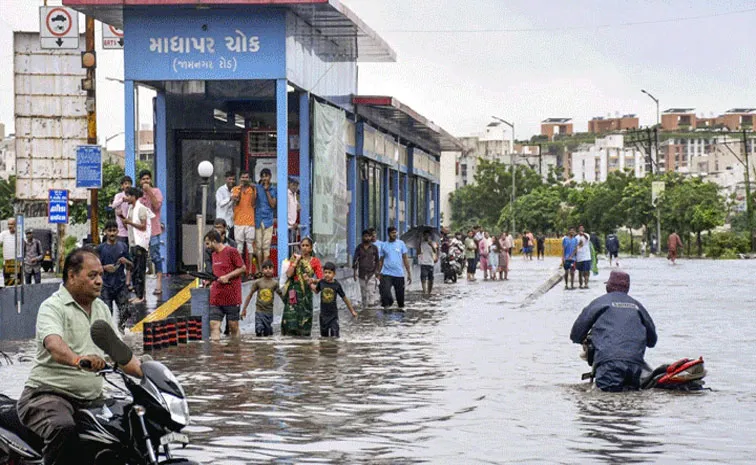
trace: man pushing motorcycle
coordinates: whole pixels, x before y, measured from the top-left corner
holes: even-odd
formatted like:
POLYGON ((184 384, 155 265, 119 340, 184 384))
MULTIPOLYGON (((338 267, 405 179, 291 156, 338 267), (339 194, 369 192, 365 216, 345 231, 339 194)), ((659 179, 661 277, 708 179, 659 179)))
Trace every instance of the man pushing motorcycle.
MULTIPOLYGON (((83 247, 71 252, 65 259, 63 271, 63 283, 57 291, 40 305, 36 326, 37 351, 35 362, 17 405, 19 418, 26 427, 44 439, 44 465, 79 463, 76 457, 78 441, 73 412, 91 405, 102 398, 103 378, 94 374, 105 367, 104 352, 95 345, 90 334, 91 324, 102 319, 112 326, 111 312, 99 297, 102 287, 103 268, 95 252, 83 247)), ((143 377, 140 362, 130 353, 121 364, 121 369, 128 374, 137 377, 143 377)))
POLYGON ((573 343, 583 344, 590 332, 594 352, 592 365, 595 373, 595 384, 600 390, 615 392, 631 389, 639 389, 646 347, 654 347, 657 341, 657 336, 653 320, 641 303, 628 295, 630 284, 630 276, 624 272, 616 270, 611 272, 609 279, 606 283, 606 294, 592 301, 582 312, 573 325, 570 336, 573 343))

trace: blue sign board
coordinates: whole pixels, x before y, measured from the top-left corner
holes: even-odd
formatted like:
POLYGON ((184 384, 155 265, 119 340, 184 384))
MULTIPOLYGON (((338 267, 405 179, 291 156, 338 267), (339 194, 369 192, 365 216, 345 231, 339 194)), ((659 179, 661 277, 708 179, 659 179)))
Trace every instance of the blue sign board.
POLYGON ((123 14, 125 35, 124 56, 124 70, 126 80, 241 80, 286 78, 286 12, 280 9, 236 7, 232 10, 216 10, 172 7, 168 8, 151 7, 139 9, 125 9, 123 14))
POLYGON ((67 224, 69 219, 68 202, 68 190, 63 190, 49 189, 48 219, 48 223, 55 224, 67 224))
POLYGON ((98 189, 102 187, 102 158, 101 147, 93 145, 83 145, 77 147, 76 158, 76 188, 96 188, 98 189))

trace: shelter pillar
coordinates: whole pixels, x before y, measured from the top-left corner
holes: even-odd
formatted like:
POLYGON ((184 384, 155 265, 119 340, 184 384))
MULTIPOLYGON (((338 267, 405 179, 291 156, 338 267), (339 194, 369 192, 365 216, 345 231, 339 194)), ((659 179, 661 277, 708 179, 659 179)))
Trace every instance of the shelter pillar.
MULTIPOLYGON (((381 185, 383 186, 382 192, 383 218, 383 226, 386 231, 389 226, 389 221, 389 168, 385 165, 382 170, 382 181, 381 185)), ((385 237, 388 237, 387 232, 385 237)))
POLYGON ((136 133, 135 126, 136 120, 134 94, 134 83, 131 79, 124 82, 124 101, 125 111, 124 128, 125 132, 124 136, 125 140, 125 174, 131 177, 134 181, 134 185, 137 185, 136 174, 135 146, 136 133))
POLYGON ((277 269, 280 270, 283 260, 288 256, 288 204, 286 195, 286 191, 288 184, 288 104, 287 79, 276 79, 276 119, 277 141, 277 180, 276 178, 278 192, 277 211, 277 223, 278 229, 277 233, 278 263, 277 269))
POLYGON ((441 220, 440 216, 441 214, 440 203, 441 205, 440 198, 440 184, 434 185, 435 197, 435 224, 434 226, 440 229, 441 225, 441 220))
POLYGON ((164 201, 161 208, 161 219, 166 225, 165 234, 160 246, 160 252, 165 261, 162 271, 176 270, 176 247, 166 247, 166 244, 177 244, 175 222, 167 220, 174 218, 175 208, 175 197, 168 183, 168 178, 173 179, 173 165, 169 166, 167 158, 167 116, 166 95, 165 91, 158 91, 155 100, 154 135, 155 173, 156 185, 164 195, 164 201))
POLYGON ((299 120, 300 154, 299 166, 300 178, 300 203, 301 207, 300 214, 301 233, 303 237, 310 235, 310 230, 311 220, 310 216, 311 208, 311 176, 312 174, 310 156, 310 136, 311 132, 310 111, 310 95, 306 92, 301 92, 299 98, 299 120))
POLYGON ((399 205, 400 198, 399 197, 400 188, 399 186, 400 172, 398 168, 397 170, 392 172, 394 188, 394 205, 395 213, 394 211, 395 220, 393 225, 401 235, 405 231, 399 231, 400 222, 399 219, 399 214, 400 210, 399 205))
POLYGON ((350 197, 350 202, 348 212, 348 234, 347 238, 348 244, 348 252, 351 253, 356 247, 358 243, 358 235, 361 231, 357 224, 357 166, 357 160, 356 156, 348 156, 347 185, 350 197))

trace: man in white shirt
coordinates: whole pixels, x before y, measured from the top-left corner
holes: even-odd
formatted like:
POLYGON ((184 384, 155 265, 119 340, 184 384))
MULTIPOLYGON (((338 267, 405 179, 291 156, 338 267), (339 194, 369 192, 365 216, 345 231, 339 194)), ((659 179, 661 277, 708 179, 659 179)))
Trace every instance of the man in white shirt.
POLYGON ((298 224, 297 220, 299 211, 301 209, 298 198, 299 182, 296 178, 290 176, 288 184, 288 225, 290 249, 294 248, 290 245, 297 242, 298 230, 298 224))
POLYGON ((218 188, 215 194, 216 204, 216 219, 221 218, 225 221, 228 229, 227 234, 229 238, 234 239, 233 229, 234 225, 234 203, 232 197, 231 191, 236 183, 234 171, 227 171, 225 174, 225 184, 218 188))
POLYGON ((576 268, 578 272, 579 284, 579 288, 588 288, 588 283, 591 270, 591 261, 590 236, 585 231, 583 225, 580 224, 577 237, 578 241, 578 248, 576 254, 576 268))
POLYGON ((21 265, 16 263, 16 218, 8 218, 7 223, 8 229, 4 231, 0 232, 0 244, 2 244, 4 265, 3 269, 5 286, 13 286, 17 284, 17 278, 20 282, 21 265))

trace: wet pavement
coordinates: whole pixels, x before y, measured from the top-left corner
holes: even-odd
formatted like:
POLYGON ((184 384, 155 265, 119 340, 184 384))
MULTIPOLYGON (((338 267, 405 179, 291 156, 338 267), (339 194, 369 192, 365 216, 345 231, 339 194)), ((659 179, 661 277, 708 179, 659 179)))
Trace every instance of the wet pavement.
MULTIPOLYGON (((163 350, 153 355, 176 373, 190 396, 192 424, 188 429, 192 445, 178 454, 209 464, 282 463, 447 464, 498 463, 723 463, 753 463, 756 423, 756 330, 753 261, 684 261, 673 267, 664 259, 623 259, 622 267, 632 275, 631 294, 647 306, 658 328, 659 344, 645 355, 651 366, 703 354, 709 374, 705 380, 712 391, 689 393, 654 391, 614 394, 593 391, 579 376, 590 368, 578 357, 580 346, 569 343, 569 330, 580 309, 601 293, 609 270, 603 267, 588 290, 565 291, 561 284, 525 306, 522 301, 557 270, 558 260, 525 262, 515 258, 510 281, 437 285, 437 294, 427 300, 411 291, 406 312, 366 309, 355 322, 345 310, 341 312, 342 338, 338 340, 274 338, 262 340, 254 338, 251 318, 243 323, 243 341, 212 344, 197 343, 163 350)), ((31 343, 6 343, 0 346, 16 363, 0 366, 0 392, 17 397, 31 364, 21 356, 31 354, 31 343)))

